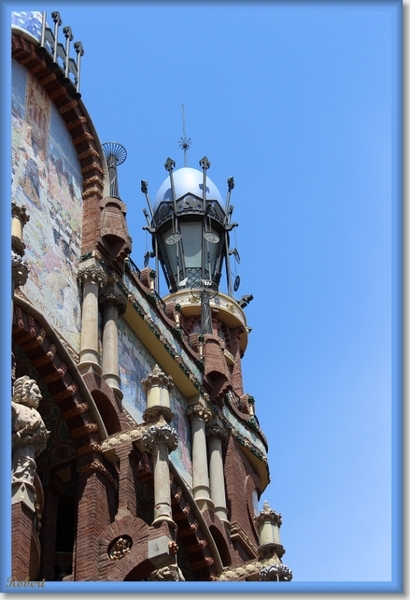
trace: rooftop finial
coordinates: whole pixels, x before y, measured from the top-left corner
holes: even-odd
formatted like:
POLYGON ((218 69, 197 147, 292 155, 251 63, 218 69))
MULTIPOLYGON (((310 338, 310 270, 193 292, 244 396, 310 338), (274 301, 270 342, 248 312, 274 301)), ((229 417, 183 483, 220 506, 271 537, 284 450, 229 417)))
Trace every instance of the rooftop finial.
POLYGON ((119 194, 117 172, 117 166, 121 165, 126 160, 127 154, 126 149, 120 143, 113 142, 102 143, 103 150, 106 158, 108 170, 110 186, 110 196, 119 198, 119 194))
POLYGON ((183 133, 183 137, 180 138, 179 143, 180 148, 183 149, 184 153, 184 165, 186 168, 187 164, 187 149, 188 151, 190 147, 192 143, 192 142, 190 138, 186 138, 185 125, 185 119, 184 104, 182 104, 182 119, 183 133))

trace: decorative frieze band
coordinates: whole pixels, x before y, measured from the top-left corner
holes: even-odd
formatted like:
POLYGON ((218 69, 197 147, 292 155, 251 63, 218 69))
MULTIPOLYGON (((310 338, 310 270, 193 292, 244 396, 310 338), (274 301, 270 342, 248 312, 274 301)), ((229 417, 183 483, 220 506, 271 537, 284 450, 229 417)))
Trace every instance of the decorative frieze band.
POLYGON ((101 446, 103 452, 112 449, 121 444, 127 442, 132 442, 141 439, 142 435, 141 429, 133 429, 108 438, 104 440, 101 446))

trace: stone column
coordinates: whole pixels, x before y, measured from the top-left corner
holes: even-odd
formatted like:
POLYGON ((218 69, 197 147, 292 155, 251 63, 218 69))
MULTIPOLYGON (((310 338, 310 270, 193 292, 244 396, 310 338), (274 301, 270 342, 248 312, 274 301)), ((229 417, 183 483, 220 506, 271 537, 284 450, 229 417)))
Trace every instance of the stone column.
POLYGON ((229 529, 230 525, 228 518, 228 511, 226 505, 226 499, 224 473, 223 466, 222 445, 227 439, 227 432, 219 425, 215 423, 210 425, 206 431, 208 442, 209 470, 211 497, 215 507, 215 512, 229 529))
POLYGON ((123 395, 120 389, 120 381, 118 369, 118 317, 125 312, 126 306, 126 301, 124 297, 113 289, 103 291, 99 298, 99 302, 103 309, 103 333, 102 366, 102 375, 106 382, 113 390, 119 399, 122 399, 123 395))
POLYGON ((168 456, 171 451, 175 450, 178 444, 178 435, 175 429, 170 426, 162 417, 157 423, 149 426, 144 432, 142 436, 142 446, 144 450, 149 452, 153 455, 154 471, 154 517, 153 526, 158 525, 165 521, 175 528, 177 527, 172 517, 169 460, 168 456))
POLYGON ((193 480, 193 493, 195 501, 202 511, 208 508, 213 509, 214 507, 210 494, 207 458, 207 452, 205 426, 212 419, 212 411, 200 402, 188 407, 186 413, 191 420, 192 440, 192 458, 193 480))
POLYGON ((80 361, 78 367, 81 373, 84 373, 93 370, 100 374, 101 370, 99 362, 98 333, 98 291, 100 287, 104 287, 107 278, 102 268, 93 264, 80 269, 78 276, 80 283, 83 287, 82 315, 80 361))
POLYGON ((281 514, 271 509, 267 501, 266 500, 260 513, 254 517, 255 524, 258 532, 259 541, 258 552, 258 558, 268 558, 276 555, 280 559, 285 552, 280 540, 280 534, 279 529, 282 523, 281 514))
POLYGON ((170 423, 174 415, 170 407, 170 392, 174 385, 172 377, 165 374, 157 364, 152 371, 141 383, 144 391, 147 397, 147 405, 143 415, 143 420, 149 422, 154 421, 161 416, 169 423, 170 423))

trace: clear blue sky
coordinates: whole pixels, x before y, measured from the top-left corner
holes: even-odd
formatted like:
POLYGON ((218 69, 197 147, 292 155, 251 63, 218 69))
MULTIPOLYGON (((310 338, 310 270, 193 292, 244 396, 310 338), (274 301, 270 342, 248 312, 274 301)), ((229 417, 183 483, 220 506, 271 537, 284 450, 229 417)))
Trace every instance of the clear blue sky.
POLYGON ((185 105, 186 133, 192 140, 187 165, 199 168, 198 162, 205 154, 212 164, 208 174, 225 198, 227 177, 236 178, 232 199, 241 264, 235 268, 242 281, 237 295, 253 294, 254 299, 245 310, 252 331, 243 363, 245 391, 255 396, 257 415, 268 439, 271 483, 261 497, 283 515, 282 542, 287 550, 283 560, 294 572, 294 581, 387 581, 391 579, 392 401, 392 194, 396 165, 393 157, 397 134, 393 127, 397 89, 395 41, 391 3, 314 3, 138 3, 38 5, 36 9, 59 10, 64 24, 71 26, 75 39, 83 42, 81 95, 102 142, 115 140, 125 146, 129 157, 119 169, 119 194, 128 207, 128 223, 133 242, 132 260, 142 268, 145 251, 151 248, 142 211, 146 205, 139 180, 148 179, 151 200, 167 174, 163 165, 169 155, 182 168, 183 154, 177 143, 182 134, 181 103, 185 105))

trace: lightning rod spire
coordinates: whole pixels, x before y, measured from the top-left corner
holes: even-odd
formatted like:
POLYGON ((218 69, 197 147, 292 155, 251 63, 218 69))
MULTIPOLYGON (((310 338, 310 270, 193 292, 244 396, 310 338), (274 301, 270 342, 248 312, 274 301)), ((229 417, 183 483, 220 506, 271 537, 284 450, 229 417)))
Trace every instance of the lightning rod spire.
POLYGON ((183 149, 184 153, 184 166, 187 167, 187 152, 189 149, 192 143, 191 139, 186 137, 185 126, 185 117, 184 104, 182 104, 182 121, 183 133, 183 137, 180 138, 179 143, 180 148, 183 149))

